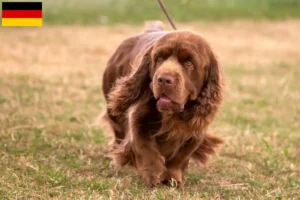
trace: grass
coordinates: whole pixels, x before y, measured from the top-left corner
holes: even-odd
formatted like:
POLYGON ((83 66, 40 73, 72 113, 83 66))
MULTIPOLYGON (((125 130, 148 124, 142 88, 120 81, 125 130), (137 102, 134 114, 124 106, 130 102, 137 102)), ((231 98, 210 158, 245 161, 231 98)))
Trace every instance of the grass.
MULTIPOLYGON (((67 1, 61 3, 48 5, 49 1, 45 1, 45 21, 51 23, 57 23, 68 24, 72 23, 89 24, 100 24, 131 23, 142 23, 146 20, 150 20, 157 19, 164 20, 166 19, 156 0, 152 1, 126 0, 107 0, 101 1, 93 0, 89 0, 83 4, 76 0, 71 2, 67 1)), ((174 2, 173 0, 163 0, 168 10, 175 21, 206 20, 230 20, 239 18, 262 19, 260 18, 272 19, 285 18, 300 17, 300 1, 292 0, 263 0, 265 1, 255 0, 250 1, 242 0, 203 0, 199 1, 195 0, 182 0, 174 2)))
MULTIPOLYGON (((43 0, 43 16, 44 22, 52 24, 105 24, 128 23, 142 23, 146 20, 158 19, 162 20, 166 19, 156 0, 151 1, 129 0, 87 0, 83 1, 79 0, 67 0, 61 1, 43 0)), ((231 20, 243 18, 246 19, 287 19, 300 17, 300 0, 235 0, 179 0, 174 2, 174 0, 163 0, 163 1, 175 22, 181 22, 201 20, 231 20)))
POLYGON ((159 187, 151 191, 144 186, 134 170, 130 168, 119 169, 111 166, 110 160, 105 157, 112 134, 95 123, 97 117, 105 107, 101 91, 101 81, 102 73, 109 56, 123 39, 142 30, 142 27, 121 25, 108 27, 88 26, 77 26, 45 27, 41 29, 30 28, 2 29, 0 33, 0 140, 0 199, 148 199, 297 199, 300 195, 299 137, 300 127, 300 103, 299 79, 300 49, 299 45, 300 20, 288 21, 264 22, 240 21, 231 23, 225 22, 214 23, 210 22, 179 24, 181 28, 193 28, 204 35, 209 40, 220 55, 227 81, 226 95, 221 113, 212 126, 211 131, 225 139, 226 143, 222 147, 218 156, 214 156, 207 166, 196 167, 193 163, 186 174, 187 181, 184 190, 166 187, 159 187))

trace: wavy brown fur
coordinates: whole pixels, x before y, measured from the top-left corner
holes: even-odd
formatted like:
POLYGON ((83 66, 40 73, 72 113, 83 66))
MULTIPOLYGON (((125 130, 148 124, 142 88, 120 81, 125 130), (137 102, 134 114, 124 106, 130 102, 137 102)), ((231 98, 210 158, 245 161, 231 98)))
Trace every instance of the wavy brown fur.
POLYGON ((183 183, 183 174, 191 158, 203 164, 207 162, 209 155, 214 154, 217 148, 223 141, 219 138, 207 133, 208 127, 216 116, 222 101, 223 81, 221 68, 212 49, 204 38, 190 31, 162 31, 162 23, 156 22, 148 25, 144 33, 131 37, 123 42, 109 60, 103 79, 103 90, 107 103, 107 119, 114 131, 115 139, 111 154, 117 164, 122 166, 128 164, 136 167, 138 173, 149 187, 168 182, 172 178, 176 180, 179 185, 183 183), (163 94, 170 99, 169 104, 161 100, 163 94), (169 82, 159 82, 159 77, 167 77, 169 82), (190 65, 186 68, 186 62, 191 60, 193 69, 190 65), (156 61, 159 56, 163 58, 162 62, 156 61))

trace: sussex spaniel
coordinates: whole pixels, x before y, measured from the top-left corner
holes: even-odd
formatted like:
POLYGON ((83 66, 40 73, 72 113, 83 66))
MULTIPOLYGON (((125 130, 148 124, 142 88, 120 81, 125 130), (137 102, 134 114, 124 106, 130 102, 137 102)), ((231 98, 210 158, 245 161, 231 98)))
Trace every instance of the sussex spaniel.
POLYGON ((208 126, 214 118, 221 104, 223 83, 220 66, 213 51, 207 41, 199 35, 190 31, 164 31, 160 23, 154 22, 142 33, 125 40, 117 49, 108 62, 103 78, 103 90, 107 103, 107 117, 114 132, 115 138, 112 154, 116 163, 120 165, 130 164, 136 167, 138 173, 149 187, 153 187, 161 183, 166 183, 173 178, 180 186, 183 182, 183 173, 191 158, 201 163, 205 163, 209 155, 215 153, 215 148, 222 143, 221 139, 207 133, 208 126))

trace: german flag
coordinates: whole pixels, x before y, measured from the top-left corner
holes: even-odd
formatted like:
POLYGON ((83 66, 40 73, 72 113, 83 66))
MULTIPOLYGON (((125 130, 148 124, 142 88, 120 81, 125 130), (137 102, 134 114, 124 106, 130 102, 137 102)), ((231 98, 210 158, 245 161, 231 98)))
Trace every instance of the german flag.
POLYGON ((42 2, 2 2, 2 26, 42 26, 42 2))

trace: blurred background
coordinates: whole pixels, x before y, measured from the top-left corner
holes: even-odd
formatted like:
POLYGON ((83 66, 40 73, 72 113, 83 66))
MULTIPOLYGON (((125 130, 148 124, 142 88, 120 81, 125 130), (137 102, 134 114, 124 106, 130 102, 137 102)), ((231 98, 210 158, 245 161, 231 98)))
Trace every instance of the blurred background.
MULTIPOLYGON (((111 24, 118 23, 140 23, 145 20, 154 19, 165 19, 156 0, 147 1, 133 0, 87 0, 83 1, 77 0, 64 0, 58 1, 48 0, 44 0, 45 10, 46 11, 44 17, 45 21, 51 23, 64 23, 68 24, 73 23, 78 23, 82 24, 91 23, 111 24)), ((300 0, 213 0, 164 0, 163 2, 175 20, 184 22, 192 20, 227 20, 240 18, 261 19, 259 18, 272 19, 286 19, 300 16, 300 0)))
MULTIPOLYGON (((45 8, 44 18, 45 22, 57 24, 70 24, 74 23, 85 24, 97 23, 104 24, 127 23, 140 23, 145 20, 154 19, 165 19, 165 18, 156 0, 147 1, 133 0, 87 0, 83 1, 79 0, 44 0, 44 10, 45 8)), ((287 19, 300 16, 300 0, 174 0, 164 0, 163 2, 174 19, 174 20, 183 22, 199 20, 218 20, 247 19, 287 19)))
POLYGON ((197 166, 192 162, 186 174, 186 185, 183 191, 163 186, 153 190, 146 188, 132 168, 115 169, 106 155, 110 147, 111 132, 100 125, 97 117, 104 111, 106 107, 101 88, 103 71, 109 58, 121 42, 127 38, 143 31, 145 20, 164 20, 167 31, 171 28, 156 0, 43 0, 43 27, 24 27, 20 28, 0 27, 0 199, 170 199, 298 199, 300 195, 300 61, 300 0, 162 0, 178 28, 196 31, 207 39, 217 54, 224 70, 226 85, 224 100, 221 111, 209 130, 216 135, 222 137, 225 141, 217 156, 213 156, 206 166, 197 166))
MULTIPOLYGON (((165 18, 156 0, 147 1, 133 0, 47 0, 43 0, 43 16, 44 22, 51 24, 94 24, 139 23, 151 19, 165 19, 165 18)), ((280 19, 299 18, 300 0, 173 0, 164 0, 163 2, 174 19, 174 20, 183 22, 199 20, 222 20, 245 19, 269 19, 273 20, 280 19)), ((8 2, 18 0, 5 0, 8 2)))

